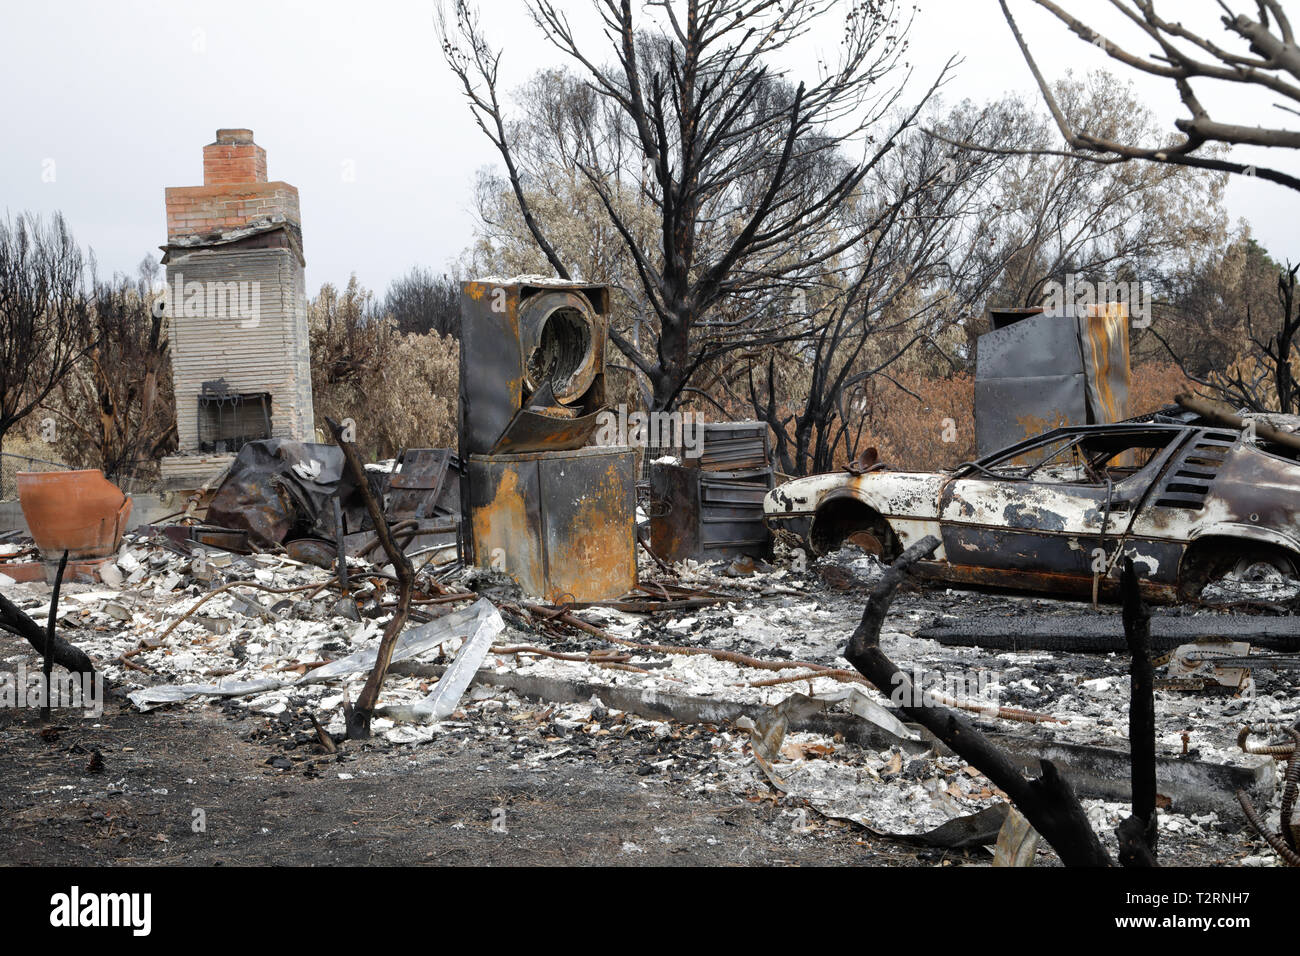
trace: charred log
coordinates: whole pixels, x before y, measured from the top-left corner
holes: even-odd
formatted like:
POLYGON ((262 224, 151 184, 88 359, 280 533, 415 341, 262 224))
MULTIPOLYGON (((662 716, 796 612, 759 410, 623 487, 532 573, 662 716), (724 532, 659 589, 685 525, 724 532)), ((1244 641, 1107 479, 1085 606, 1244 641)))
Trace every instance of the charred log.
POLYGON ((1155 740, 1154 671, 1151 652, 1150 613, 1140 596, 1138 579, 1132 560, 1125 559, 1122 578, 1124 632, 1130 649, 1130 702, 1129 725, 1132 797, 1132 814, 1117 827, 1120 861, 1125 866, 1155 866, 1158 839, 1155 740))
POLYGON ((87 654, 63 638, 54 633, 52 643, 46 644, 50 636, 49 630, 36 622, 0 592, 0 628, 25 639, 44 656, 48 647, 49 659, 73 673, 88 675, 95 675, 95 668, 87 654))
POLYGON ((1113 863, 1092 828, 1080 802, 1067 781, 1051 761, 1041 760, 1042 776, 1028 781, 1008 756, 986 739, 971 723, 945 707, 929 704, 904 674, 879 648, 879 633, 896 590, 916 562, 932 554, 940 542, 929 535, 905 550, 885 572, 868 598, 860 624, 856 628, 844 653, 847 660, 879 689, 890 688, 895 696, 902 693, 902 713, 926 728, 1003 791, 1068 866, 1108 866, 1113 863))

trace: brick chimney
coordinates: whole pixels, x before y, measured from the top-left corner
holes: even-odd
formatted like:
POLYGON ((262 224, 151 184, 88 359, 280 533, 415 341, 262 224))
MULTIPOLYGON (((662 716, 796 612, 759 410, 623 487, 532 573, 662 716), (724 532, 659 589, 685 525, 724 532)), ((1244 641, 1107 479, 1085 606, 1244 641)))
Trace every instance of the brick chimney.
POLYGON ((167 244, 163 247, 169 288, 168 309, 180 453, 163 460, 163 481, 170 487, 194 488, 248 441, 266 438, 312 439, 314 430, 304 272, 298 190, 287 182, 267 180, 267 156, 247 129, 220 129, 214 142, 203 148, 203 185, 166 188, 167 244))
POLYGON ((236 183, 267 182, 267 167, 265 150, 254 143, 252 130, 244 129, 222 129, 217 131, 215 142, 203 148, 204 186, 236 183))
POLYGON ((265 220, 286 221, 301 244, 299 201, 297 188, 284 182, 268 182, 266 151, 253 141, 253 131, 245 129, 222 129, 217 131, 216 141, 203 148, 204 185, 166 188, 167 229, 169 242, 191 237, 227 233, 265 220))

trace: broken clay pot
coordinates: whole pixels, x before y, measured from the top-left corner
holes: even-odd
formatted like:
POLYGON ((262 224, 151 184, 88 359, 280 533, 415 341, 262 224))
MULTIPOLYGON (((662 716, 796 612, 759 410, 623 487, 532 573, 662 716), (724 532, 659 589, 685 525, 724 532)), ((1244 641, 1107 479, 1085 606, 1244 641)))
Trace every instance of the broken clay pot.
POLYGON ((17 483, 22 511, 37 546, 46 557, 56 556, 67 550, 72 560, 112 555, 120 544, 133 504, 132 500, 104 477, 99 469, 46 472, 18 472, 17 483))

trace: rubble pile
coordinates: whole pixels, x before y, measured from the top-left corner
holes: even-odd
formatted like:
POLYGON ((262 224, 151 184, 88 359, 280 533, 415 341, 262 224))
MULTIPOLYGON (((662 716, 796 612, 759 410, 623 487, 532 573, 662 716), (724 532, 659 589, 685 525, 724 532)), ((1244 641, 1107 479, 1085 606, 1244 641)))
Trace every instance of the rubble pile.
MULTIPOLYGON (((575 611, 586 629, 563 625, 532 604, 501 574, 454 566, 421 576, 417 612, 400 639, 372 727, 383 746, 411 745, 465 733, 489 733, 506 742, 509 766, 526 768, 566 759, 601 760, 603 741, 632 741, 639 745, 637 774, 692 791, 767 796, 805 814, 854 822, 876 833, 953 847, 991 841, 1001 824, 1005 796, 964 761, 942 752, 891 715, 891 698, 852 675, 841 653, 881 564, 851 546, 809 566, 782 553, 772 565, 677 564, 677 578, 651 583, 653 567, 642 567, 644 602, 602 601, 575 611), (477 633, 482 647, 462 665, 465 686, 449 701, 433 703, 445 672, 471 651, 477 633), (846 738, 844 728, 866 726, 864 738, 846 738)), ((306 762, 313 719, 334 745, 344 740, 344 702, 358 698, 394 600, 394 585, 383 569, 360 558, 349 558, 350 596, 340 596, 333 572, 271 552, 241 555, 148 533, 130 534, 97 583, 65 581, 59 607, 60 627, 139 708, 223 706, 261 717, 273 728, 295 727, 300 749, 277 758, 286 771, 306 762)), ((914 636, 928 625, 967 614, 1063 614, 1072 606, 1061 601, 917 589, 899 595, 881 638, 885 650, 923 687, 963 706, 985 730, 1083 747, 1124 749, 1127 724, 1127 671, 1124 656, 995 651, 946 646, 914 636)), ((1300 719, 1295 670, 1257 671, 1254 695, 1158 692, 1158 756, 1256 770, 1272 759, 1243 753, 1235 741, 1241 724, 1280 728, 1300 719)), ((1161 826, 1222 857, 1272 862, 1223 808, 1176 807, 1162 814, 1161 826)), ((49 613, 49 585, 31 582, 10 588, 13 601, 38 621, 49 613)), ((1115 800, 1085 800, 1097 822, 1117 813, 1115 800)))

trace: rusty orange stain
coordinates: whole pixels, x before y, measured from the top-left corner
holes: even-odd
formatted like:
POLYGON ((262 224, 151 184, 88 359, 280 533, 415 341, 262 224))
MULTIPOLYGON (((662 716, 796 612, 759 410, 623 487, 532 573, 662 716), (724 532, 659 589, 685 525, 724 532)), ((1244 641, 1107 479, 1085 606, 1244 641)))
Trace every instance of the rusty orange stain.
POLYGON ((1129 342, 1127 332, 1128 309, 1125 303, 1120 302, 1090 307, 1086 320, 1086 332, 1096 374, 1092 384, 1095 388, 1099 403, 1104 411, 1103 422, 1110 423, 1121 421, 1128 417, 1126 409, 1121 409, 1117 398, 1111 386, 1112 375, 1118 373, 1123 376, 1125 386, 1129 385, 1129 342), (1123 354, 1123 368, 1113 369, 1111 361, 1112 345, 1117 343, 1123 354))

